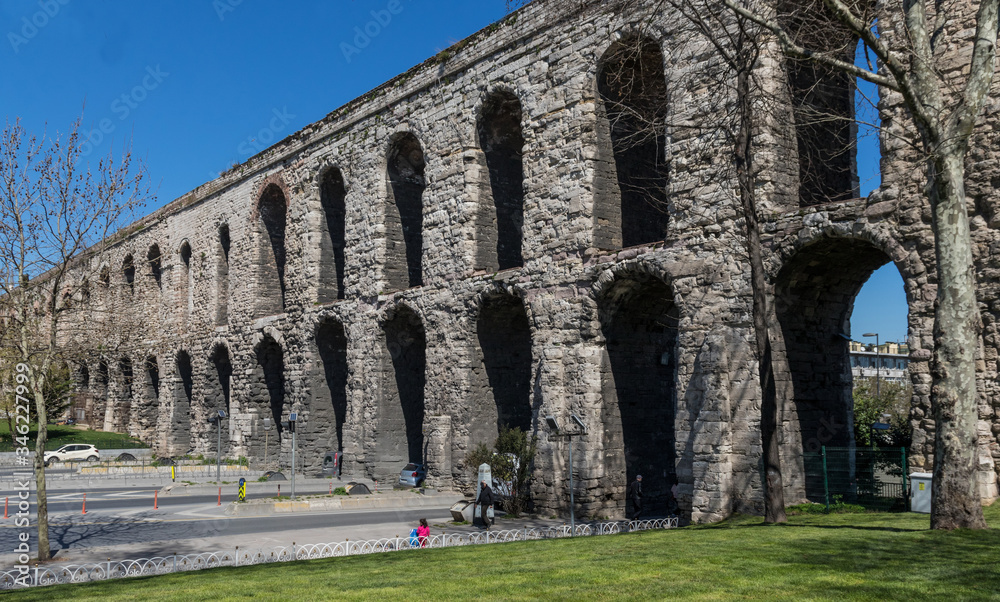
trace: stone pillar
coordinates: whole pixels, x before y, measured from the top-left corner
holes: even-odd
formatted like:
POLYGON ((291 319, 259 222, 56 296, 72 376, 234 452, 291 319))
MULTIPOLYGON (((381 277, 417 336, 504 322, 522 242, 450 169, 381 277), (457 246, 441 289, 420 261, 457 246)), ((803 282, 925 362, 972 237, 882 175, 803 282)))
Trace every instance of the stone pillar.
MULTIPOLYGON (((717 330, 707 336, 700 350, 696 364, 698 368, 686 397, 687 419, 690 423, 689 440, 687 447, 690 451, 690 505, 692 522, 698 523, 719 521, 729 516, 733 505, 732 478, 733 471, 732 460, 733 446, 730 416, 729 350, 731 342, 725 333, 717 330)), ((688 497, 687 485, 677 487, 688 497)))
POLYGON ((446 415, 429 416, 425 421, 425 461, 428 467, 427 484, 432 487, 445 490, 453 488, 452 463, 453 443, 451 417, 446 415))

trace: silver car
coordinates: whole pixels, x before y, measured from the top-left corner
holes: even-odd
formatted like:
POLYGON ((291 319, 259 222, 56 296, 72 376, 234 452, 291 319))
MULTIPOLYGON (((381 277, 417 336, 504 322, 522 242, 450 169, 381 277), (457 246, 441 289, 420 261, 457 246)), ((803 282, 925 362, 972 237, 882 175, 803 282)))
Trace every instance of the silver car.
POLYGON ((426 469, 423 464, 413 463, 408 463, 402 470, 400 474, 399 481, 399 486, 415 487, 419 487, 423 482, 426 477, 426 469))

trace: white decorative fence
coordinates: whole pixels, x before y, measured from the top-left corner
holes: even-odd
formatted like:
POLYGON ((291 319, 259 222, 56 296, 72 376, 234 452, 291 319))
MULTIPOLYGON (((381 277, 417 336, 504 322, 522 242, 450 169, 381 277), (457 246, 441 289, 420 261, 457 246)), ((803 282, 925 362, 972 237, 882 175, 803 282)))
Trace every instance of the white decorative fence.
MULTIPOLYGON (((288 546, 271 549, 241 550, 237 547, 232 550, 190 555, 179 555, 132 560, 112 561, 88 564, 29 568, 26 574, 14 569, 0 572, 0 590, 37 586, 97 581, 138 576, 148 576, 218 567, 239 566, 389 552, 423 547, 432 548, 463 546, 570 537, 570 526, 544 528, 530 528, 476 532, 464 534, 445 533, 428 537, 424 546, 408 537, 288 546)), ((677 517, 651 520, 581 524, 576 526, 575 536, 605 535, 633 531, 676 528, 679 523, 677 517)))

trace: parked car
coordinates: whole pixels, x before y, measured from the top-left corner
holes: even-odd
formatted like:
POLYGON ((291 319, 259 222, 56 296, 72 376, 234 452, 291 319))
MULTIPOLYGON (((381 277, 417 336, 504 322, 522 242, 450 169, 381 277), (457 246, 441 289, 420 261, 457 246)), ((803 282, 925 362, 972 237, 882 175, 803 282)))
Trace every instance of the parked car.
POLYGON ((44 460, 46 467, 54 462, 62 462, 75 460, 98 461, 100 458, 100 452, 95 446, 83 444, 67 444, 54 451, 46 451, 44 454, 44 460))
POLYGON ((413 463, 408 463, 401 471, 399 479, 399 485, 411 487, 419 487, 423 482, 426 477, 426 469, 423 464, 413 463))

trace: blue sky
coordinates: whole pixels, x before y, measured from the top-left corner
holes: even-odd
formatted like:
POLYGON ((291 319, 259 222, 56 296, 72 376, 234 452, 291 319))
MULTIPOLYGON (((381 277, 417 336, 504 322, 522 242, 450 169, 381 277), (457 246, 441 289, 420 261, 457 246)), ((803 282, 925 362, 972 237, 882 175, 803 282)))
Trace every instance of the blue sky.
MULTIPOLYGON (((143 2, 72 0, 4 0, 0 5, 4 39, 0 44, 0 58, 4 67, 0 103, 5 120, 20 117, 31 132, 63 130, 82 113, 95 159, 131 136, 135 153, 145 160, 159 198, 144 209, 147 213, 213 178, 232 164, 243 160, 505 15, 506 0, 303 0, 278 3, 259 0, 175 0, 171 2, 143 2)), ((882 328, 884 339, 905 337, 905 309, 901 280, 892 265, 877 271, 858 298, 851 328, 854 335, 882 328)), ((873 134, 862 132, 858 159, 863 195, 878 185, 878 147, 873 134)), ((870 86, 859 93, 874 99, 870 86)))

